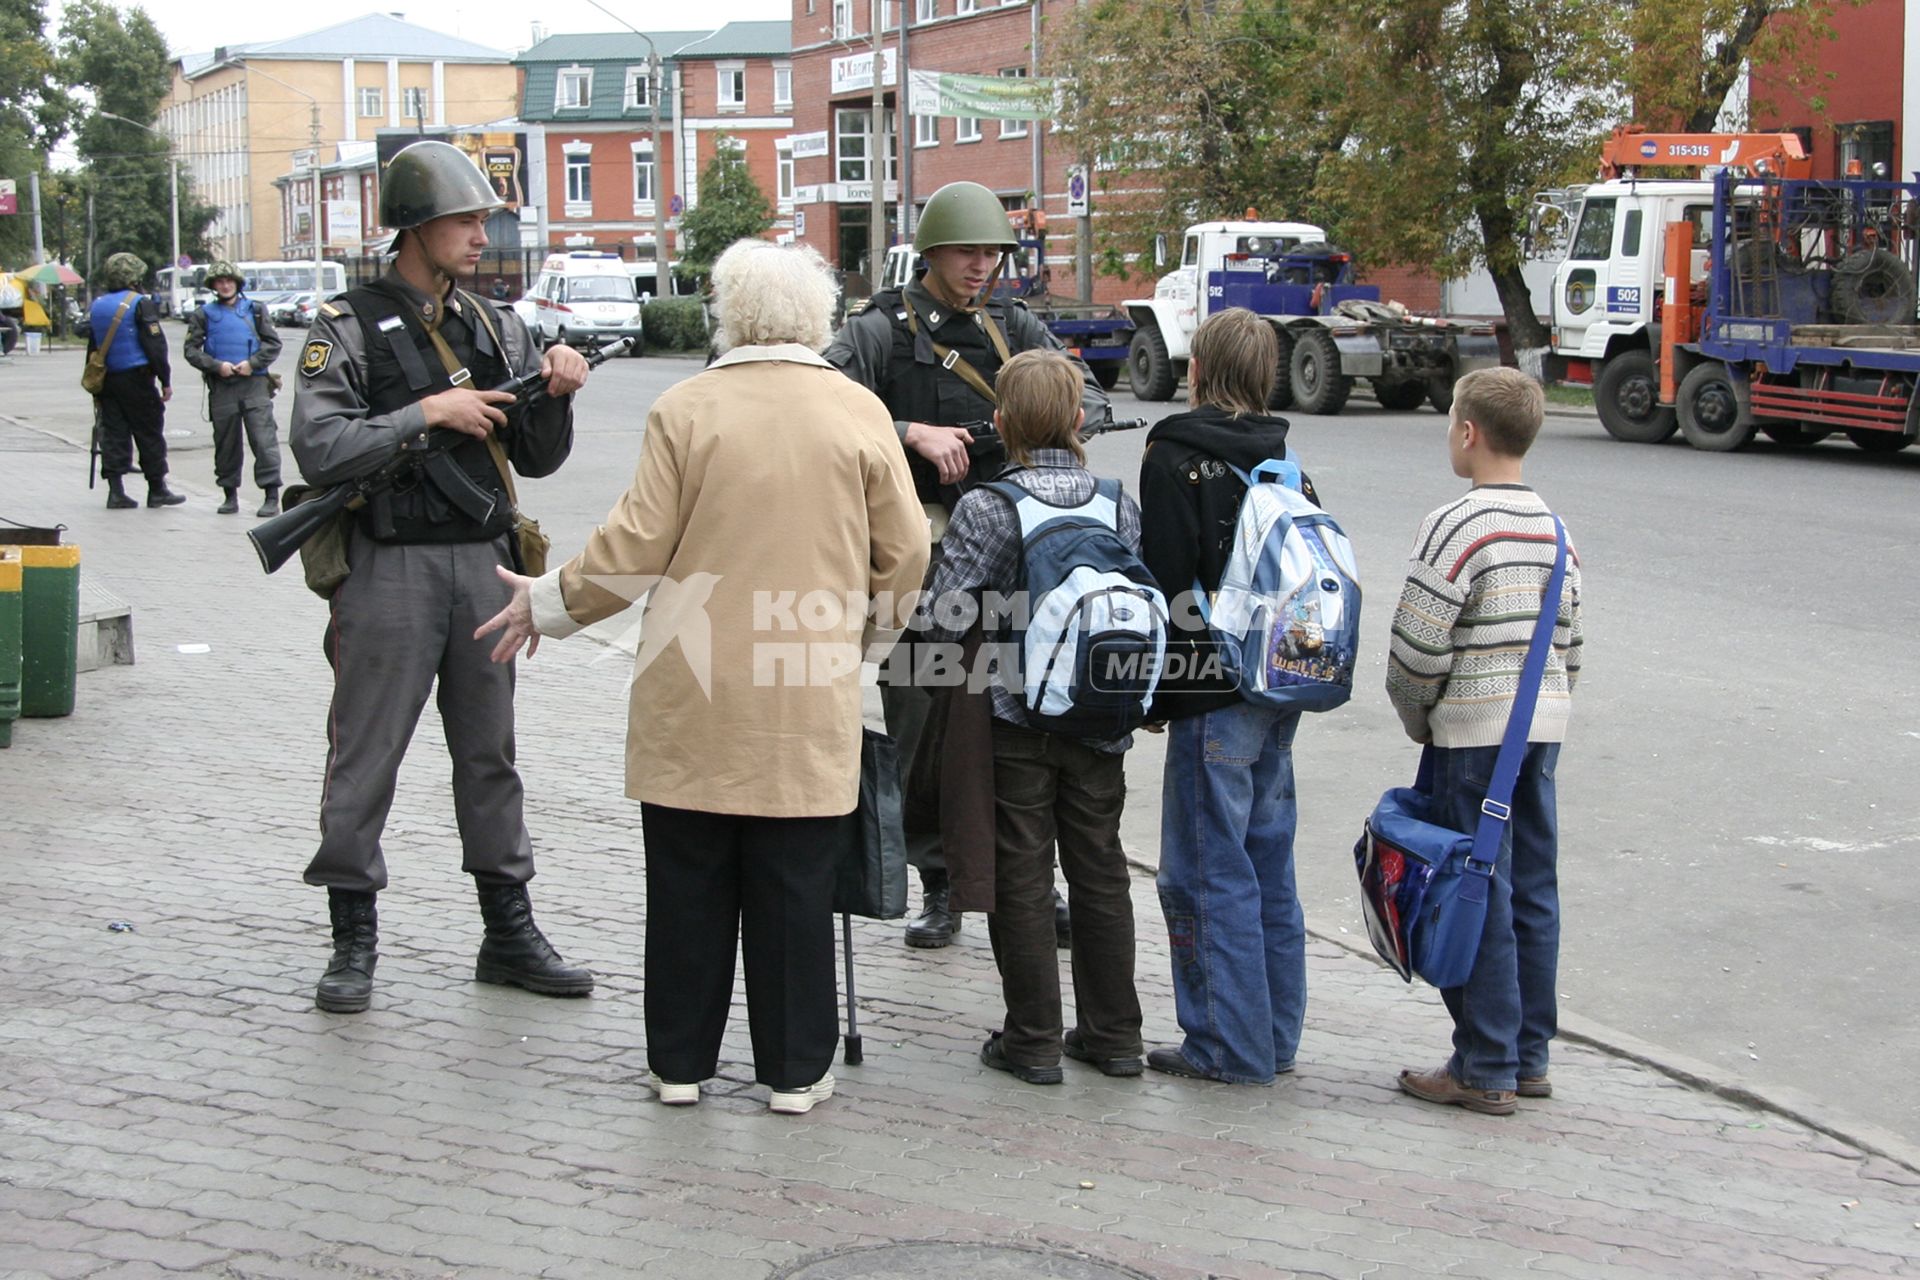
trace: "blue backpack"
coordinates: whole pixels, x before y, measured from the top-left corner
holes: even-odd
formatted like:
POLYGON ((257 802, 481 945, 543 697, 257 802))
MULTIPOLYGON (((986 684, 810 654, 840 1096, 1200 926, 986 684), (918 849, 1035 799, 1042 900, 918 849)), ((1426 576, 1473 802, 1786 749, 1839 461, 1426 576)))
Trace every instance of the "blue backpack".
POLYGON ((1002 634, 1014 644, 1019 659, 1023 709, 1032 728, 1100 742, 1120 737, 1144 722, 1165 658, 1168 623, 1167 601, 1147 569, 1117 533, 1121 491, 1119 481, 1098 480, 1093 496, 1077 507, 1059 507, 1035 496, 1013 481, 1001 480, 986 485, 1013 505, 1021 525, 1021 567, 1016 587, 1025 606, 1002 634))
POLYGON ((1199 582, 1195 586, 1205 620, 1244 699, 1257 705, 1292 711, 1333 709, 1350 699, 1359 637, 1361 591, 1352 547, 1338 524, 1301 492, 1300 468, 1292 461, 1268 460, 1245 472, 1233 469, 1248 487, 1241 504, 1229 558, 1209 609, 1199 582))

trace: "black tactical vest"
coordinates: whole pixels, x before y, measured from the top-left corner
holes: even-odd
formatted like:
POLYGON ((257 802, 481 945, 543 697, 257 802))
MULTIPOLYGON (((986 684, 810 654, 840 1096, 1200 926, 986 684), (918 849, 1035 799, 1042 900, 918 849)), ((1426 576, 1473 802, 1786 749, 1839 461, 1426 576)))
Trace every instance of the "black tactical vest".
MULTIPOLYGON (((423 325, 416 303, 381 280, 350 291, 344 299, 364 330, 366 397, 372 415, 390 414, 453 385, 442 360, 423 325)), ((454 506, 424 473, 399 483, 385 496, 386 512, 378 511, 379 498, 358 513, 360 528, 370 537, 401 544, 489 541, 513 529, 513 516, 499 472, 484 441, 474 438, 454 448, 449 458, 477 484, 497 497, 493 515, 483 524, 454 506), (375 529, 390 516, 393 534, 382 539, 375 529)), ((480 303, 468 296, 442 321, 441 334, 472 376, 470 386, 479 390, 497 386, 511 376, 493 338, 472 311, 480 303)))
MULTIPOLYGON (((939 307, 940 325, 929 325, 927 302, 918 302, 918 335, 910 332, 905 318, 906 305, 899 290, 892 290, 872 295, 872 306, 888 315, 892 329, 892 347, 885 380, 878 393, 895 420, 953 426, 991 420, 995 408, 953 371, 943 368, 931 345, 935 337, 974 367, 990 386, 995 382, 1002 361, 977 317, 939 307)), ((1008 331, 1003 307, 995 303, 988 308, 1004 336, 1008 331)))

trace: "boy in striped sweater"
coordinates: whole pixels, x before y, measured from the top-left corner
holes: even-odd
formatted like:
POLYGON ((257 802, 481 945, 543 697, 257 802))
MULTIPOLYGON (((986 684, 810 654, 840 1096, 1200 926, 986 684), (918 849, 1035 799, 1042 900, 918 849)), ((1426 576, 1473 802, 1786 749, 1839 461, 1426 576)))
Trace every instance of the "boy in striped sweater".
MULTIPOLYGON (((1522 480, 1522 460, 1542 425, 1545 397, 1539 384, 1515 368, 1472 371, 1457 382, 1447 436, 1453 472, 1473 483, 1468 494, 1430 514, 1420 528, 1392 628, 1387 692, 1411 739, 1434 748, 1434 821, 1460 831, 1474 831, 1556 554, 1553 512, 1522 480)), ((1513 1112, 1517 1096, 1549 1097, 1548 1046, 1556 1031, 1555 991, 1560 926, 1556 868, 1557 828, 1554 775, 1581 661, 1580 571, 1571 543, 1552 644, 1490 896, 1485 930, 1469 982, 1441 993, 1455 1024, 1453 1056, 1438 1070, 1400 1072, 1399 1087, 1420 1099, 1500 1116, 1513 1112)))

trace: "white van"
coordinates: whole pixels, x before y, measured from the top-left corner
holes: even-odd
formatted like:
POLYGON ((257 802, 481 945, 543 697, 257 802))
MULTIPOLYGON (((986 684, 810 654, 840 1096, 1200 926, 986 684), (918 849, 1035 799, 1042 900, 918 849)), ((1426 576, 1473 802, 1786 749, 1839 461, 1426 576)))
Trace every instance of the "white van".
POLYGON ((534 336, 542 347, 562 342, 570 345, 597 344, 628 336, 635 340, 628 354, 641 355, 643 331, 640 306, 626 262, 616 253, 601 251, 573 251, 549 255, 526 299, 532 302, 534 336))

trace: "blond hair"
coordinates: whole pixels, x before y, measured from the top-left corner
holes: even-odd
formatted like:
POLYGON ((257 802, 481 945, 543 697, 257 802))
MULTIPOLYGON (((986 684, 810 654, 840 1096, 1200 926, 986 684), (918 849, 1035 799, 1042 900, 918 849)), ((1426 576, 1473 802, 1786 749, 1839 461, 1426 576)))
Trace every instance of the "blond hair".
POLYGON ((1545 400, 1542 384, 1517 368, 1497 367, 1473 370, 1454 383, 1453 419, 1474 424, 1484 435, 1490 448, 1496 453, 1517 458, 1526 455, 1543 423, 1545 400))
POLYGON ((1279 354, 1278 341, 1271 324, 1248 309, 1235 307, 1216 312, 1198 327, 1191 341, 1189 401, 1193 406, 1220 408, 1236 418, 1266 413, 1277 375, 1279 354))
POLYGON ((784 246, 750 237, 728 247, 715 262, 712 273, 715 312, 727 347, 796 343, 818 352, 830 342, 836 287, 829 269, 816 251, 806 246, 784 246))
POLYGON ((995 381, 1000 436, 1010 461, 1020 466, 1030 465, 1033 450, 1055 448, 1069 450, 1082 465, 1086 453, 1076 435, 1082 403, 1083 380, 1076 366, 1065 356, 1052 350, 1029 350, 1015 355, 1000 370, 995 381))

